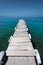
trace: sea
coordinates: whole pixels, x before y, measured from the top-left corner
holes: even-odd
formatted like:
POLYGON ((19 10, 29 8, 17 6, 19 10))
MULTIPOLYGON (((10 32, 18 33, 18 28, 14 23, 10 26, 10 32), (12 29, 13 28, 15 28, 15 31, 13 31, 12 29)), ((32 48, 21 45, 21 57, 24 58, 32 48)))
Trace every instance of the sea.
POLYGON ((5 51, 7 48, 9 43, 8 42, 9 39, 12 34, 13 36, 13 34, 15 30, 15 28, 19 20, 20 19, 24 19, 26 23, 28 28, 28 32, 31 34, 33 42, 34 43, 36 47, 34 48, 37 48, 39 51, 41 57, 43 58, 43 17, 0 17, 0 51, 5 51))

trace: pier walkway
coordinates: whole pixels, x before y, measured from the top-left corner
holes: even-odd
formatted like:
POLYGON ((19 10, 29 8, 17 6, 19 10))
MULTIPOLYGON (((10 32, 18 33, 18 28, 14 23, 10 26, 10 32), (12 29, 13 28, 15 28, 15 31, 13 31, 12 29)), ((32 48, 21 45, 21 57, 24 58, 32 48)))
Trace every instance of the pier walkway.
POLYGON ((35 58, 35 53, 34 49, 32 45, 31 38, 30 34, 28 34, 28 29, 24 20, 20 19, 22 20, 19 20, 19 21, 16 27, 15 26, 15 31, 13 35, 13 36, 10 37, 9 42, 8 49, 7 47, 6 53, 8 57, 8 59, 6 65, 36 65, 35 59, 34 56, 35 58))

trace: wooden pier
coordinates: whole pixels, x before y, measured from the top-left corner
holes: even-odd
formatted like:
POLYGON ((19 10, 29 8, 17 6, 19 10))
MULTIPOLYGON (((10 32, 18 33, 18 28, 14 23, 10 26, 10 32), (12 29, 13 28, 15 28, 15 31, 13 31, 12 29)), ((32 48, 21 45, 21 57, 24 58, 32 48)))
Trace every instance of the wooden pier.
POLYGON ((9 42, 8 49, 7 47, 6 53, 8 57, 8 59, 6 65, 36 65, 36 62, 34 56, 35 58, 35 52, 33 46, 32 47, 31 37, 28 33, 28 29, 24 20, 20 19, 22 20, 19 20, 19 21, 16 27, 15 26, 15 31, 13 35, 13 36, 10 37, 9 42))

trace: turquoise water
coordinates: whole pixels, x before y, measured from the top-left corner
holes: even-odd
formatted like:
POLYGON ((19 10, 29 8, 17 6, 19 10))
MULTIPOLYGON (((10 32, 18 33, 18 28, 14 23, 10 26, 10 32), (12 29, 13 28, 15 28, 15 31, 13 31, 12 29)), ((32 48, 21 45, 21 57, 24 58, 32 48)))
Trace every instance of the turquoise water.
POLYGON ((13 34, 14 30, 15 27, 18 21, 16 18, 2 18, 1 16, 0 21, 0 52, 2 50, 6 50, 6 49, 8 45, 8 41, 11 35, 13 34))
MULTIPOLYGON (((36 46, 36 49, 37 47, 39 51, 41 56, 43 57, 43 17, 23 17, 24 21, 25 20, 30 32, 32 36, 33 41, 36 46)), ((8 45, 8 39, 9 39, 12 34, 13 36, 14 30, 14 29, 16 25, 18 22, 18 20, 21 18, 10 18, 4 17, 0 17, 0 52, 2 50, 6 50, 8 45)))
POLYGON ((43 17, 38 17, 40 18, 35 17, 37 18, 33 17, 35 18, 30 18, 27 20, 27 24, 30 32, 32 36, 33 42, 34 42, 36 47, 39 51, 41 56, 43 57, 43 17))

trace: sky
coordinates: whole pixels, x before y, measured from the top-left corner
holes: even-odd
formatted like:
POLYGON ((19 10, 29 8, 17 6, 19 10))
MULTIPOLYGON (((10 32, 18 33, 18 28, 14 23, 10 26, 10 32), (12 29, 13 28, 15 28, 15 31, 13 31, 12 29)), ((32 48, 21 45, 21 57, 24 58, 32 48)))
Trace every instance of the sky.
POLYGON ((0 0, 0 16, 7 16, 16 17, 14 16, 18 17, 19 15, 19 17, 24 16, 43 16, 43 0, 0 0))

